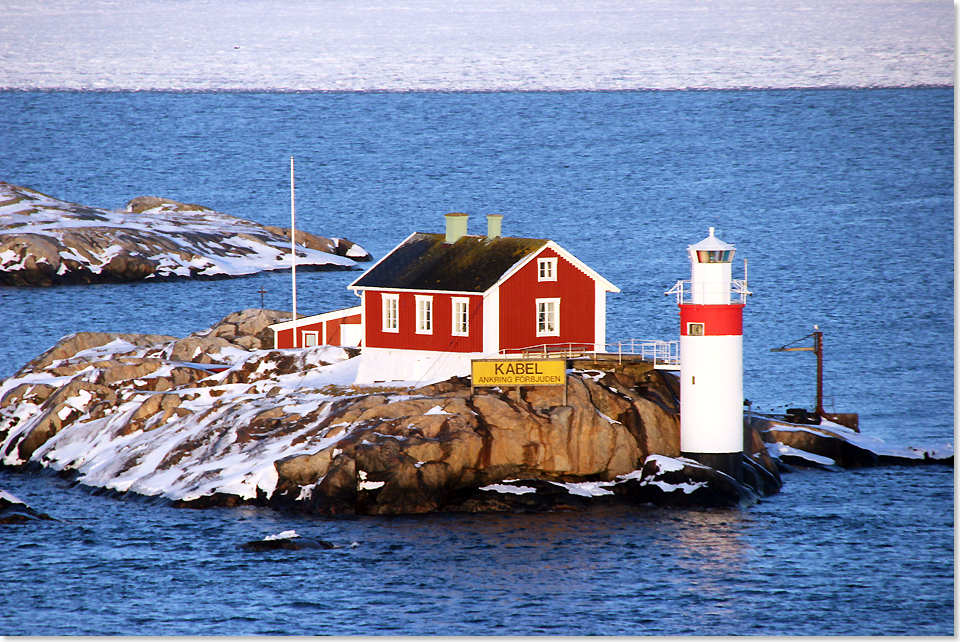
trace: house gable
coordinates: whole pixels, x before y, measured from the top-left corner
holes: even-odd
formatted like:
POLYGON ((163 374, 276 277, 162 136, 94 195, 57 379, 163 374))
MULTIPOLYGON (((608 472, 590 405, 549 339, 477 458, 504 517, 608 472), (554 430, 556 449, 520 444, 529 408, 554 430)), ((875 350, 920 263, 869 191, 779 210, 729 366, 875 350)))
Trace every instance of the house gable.
POLYGON ((551 243, 519 266, 498 284, 500 306, 499 321, 499 343, 502 350, 517 351, 539 345, 570 344, 594 347, 603 331, 598 326, 597 306, 605 304, 597 294, 607 289, 598 286, 597 281, 555 244, 551 243), (541 260, 553 268, 555 273, 541 271, 541 260))
POLYGON ((548 241, 542 250, 532 253, 511 267, 492 287, 496 287, 511 277, 530 263, 545 257, 561 257, 578 269, 594 281, 605 291, 619 293, 620 289, 585 264, 553 241, 548 241))

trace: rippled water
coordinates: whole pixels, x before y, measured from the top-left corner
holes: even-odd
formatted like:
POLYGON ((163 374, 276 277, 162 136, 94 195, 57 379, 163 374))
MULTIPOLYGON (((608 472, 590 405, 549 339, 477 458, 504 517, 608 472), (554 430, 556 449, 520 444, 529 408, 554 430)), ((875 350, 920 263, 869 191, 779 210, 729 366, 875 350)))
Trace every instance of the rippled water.
POLYGON ((950 635, 953 631, 952 470, 887 468, 838 473, 805 472, 788 475, 785 492, 748 511, 669 511, 651 507, 537 515, 428 515, 415 517, 330 519, 283 515, 252 508, 193 511, 95 496, 59 480, 0 472, 0 486, 67 521, 0 527, 0 546, 9 556, 0 573, 0 629, 6 634, 58 635, 175 634, 183 635, 532 634, 672 635, 693 634, 827 635, 885 634, 950 635), (239 544, 289 529, 333 542, 341 549, 255 553, 239 550, 239 544))
MULTIPOLYGON (((859 412, 863 432, 901 446, 953 442, 953 95, 951 89, 449 94, 128 94, 0 92, 0 179, 92 206, 119 207, 135 196, 154 193, 270 224, 287 224, 289 156, 298 157, 298 225, 315 233, 352 238, 379 257, 413 231, 440 231, 446 211, 468 211, 477 234, 487 213, 503 213, 506 235, 552 237, 623 290, 608 299, 608 339, 677 336, 675 303, 661 294, 690 271, 683 251, 715 225, 721 237, 748 259, 752 296, 745 313, 745 395, 763 409, 814 404, 814 357, 768 351, 810 333, 815 322, 826 332, 826 390, 838 412, 859 412)), ((54 479, 0 473, 0 487, 69 522, 0 528, 4 549, 17 551, 0 572, 0 633, 230 633, 576 633, 953 634, 953 473, 943 469, 891 469, 788 475, 783 494, 743 512, 676 512, 648 509, 528 516, 435 516, 325 520, 247 509, 194 512, 92 495, 54 479), (237 550, 239 543, 291 528, 344 545, 340 550, 253 554, 237 550)), ((68 332, 83 330, 185 334, 207 327, 235 309, 260 306, 259 288, 266 287, 266 307, 289 308, 289 275, 269 274, 236 280, 0 290, 0 376, 7 376, 68 332)), ((298 278, 299 310, 310 314, 355 304, 345 287, 358 273, 309 273, 298 278)))
POLYGON ((945 2, 846 0, 840 3, 827 0, 740 0, 735 3, 582 0, 518 3, 507 0, 381 0, 373 3, 252 0, 238 3, 227 0, 111 0, 49 0, 4 3, 4 37, 0 44, 0 87, 37 88, 199 90, 215 89, 368 91, 373 90, 568 90, 778 87, 949 85, 953 82, 954 48, 952 6, 945 2))

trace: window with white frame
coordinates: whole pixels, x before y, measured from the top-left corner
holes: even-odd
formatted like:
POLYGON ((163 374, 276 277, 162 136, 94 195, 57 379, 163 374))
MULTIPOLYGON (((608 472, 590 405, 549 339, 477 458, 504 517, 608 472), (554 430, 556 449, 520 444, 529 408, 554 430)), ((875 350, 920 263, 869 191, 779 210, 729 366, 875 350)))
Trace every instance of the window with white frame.
POLYGON ((452 300, 452 336, 469 336, 469 298, 454 297, 452 300))
POLYGON ((395 333, 399 332, 398 316, 399 300, 399 296, 394 294, 382 294, 383 310, 382 319, 383 323, 382 327, 384 332, 390 332, 395 333))
POLYGON ((537 311, 537 336, 559 336, 559 316, 560 298, 536 299, 537 311))
POLYGON ((318 331, 303 331, 303 347, 312 347, 318 345, 318 331))
POLYGON ((544 258, 538 259, 538 281, 557 281, 557 260, 556 256, 551 258, 544 258))
POLYGON ((416 332, 419 334, 432 334, 432 296, 426 296, 416 295, 417 321, 417 328, 416 332))

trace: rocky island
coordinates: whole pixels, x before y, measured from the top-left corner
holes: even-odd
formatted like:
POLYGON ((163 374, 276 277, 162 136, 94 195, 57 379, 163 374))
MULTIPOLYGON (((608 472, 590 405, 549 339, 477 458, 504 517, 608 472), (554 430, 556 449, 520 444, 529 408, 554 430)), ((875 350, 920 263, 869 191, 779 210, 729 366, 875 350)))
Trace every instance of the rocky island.
MULTIPOLYGON (((265 226, 199 206, 157 197, 139 197, 130 201, 122 212, 88 207, 56 199, 30 189, 0 182, 0 286, 37 286, 191 278, 218 278, 250 274, 267 270, 290 269, 290 229, 265 226)), ((363 248, 345 239, 320 237, 297 230, 297 266, 302 269, 355 269, 357 261, 368 261, 372 258, 363 248)))
POLYGON ((895 464, 952 463, 952 446, 939 450, 894 447, 836 424, 798 425, 753 414, 744 420, 745 460, 743 483, 679 455, 679 387, 674 376, 643 367, 608 371, 579 366, 570 371, 566 389, 549 387, 475 389, 464 378, 374 386, 353 384, 361 356, 356 350, 324 346, 294 350, 274 350, 268 325, 290 316, 277 311, 253 309, 231 314, 212 327, 183 338, 135 334, 79 333, 69 335, 0 384, 0 464, 23 470, 48 468, 90 487, 161 498, 183 507, 252 504, 325 515, 418 513, 434 511, 512 511, 583 510, 592 505, 619 502, 679 507, 735 507, 749 505, 781 489, 781 474, 795 466, 834 468, 895 464))

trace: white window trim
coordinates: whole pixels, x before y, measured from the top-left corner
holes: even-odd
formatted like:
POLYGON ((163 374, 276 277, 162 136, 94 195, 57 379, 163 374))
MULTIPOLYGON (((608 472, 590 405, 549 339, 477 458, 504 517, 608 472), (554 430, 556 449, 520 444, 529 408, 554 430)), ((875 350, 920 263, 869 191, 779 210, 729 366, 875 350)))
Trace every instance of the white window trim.
POLYGON ((470 322, 470 300, 466 297, 453 297, 451 305, 452 307, 452 325, 451 332, 452 336, 469 336, 470 322), (458 309, 458 305, 461 306, 466 315, 465 322, 465 328, 460 328, 458 309))
POLYGON ((538 298, 536 301, 536 327, 537 331, 536 336, 540 337, 549 336, 560 336, 560 298, 538 298), (549 309, 551 303, 553 308, 553 330, 541 329, 540 318, 541 310, 541 306, 546 306, 545 309, 549 309))
POLYGON ((557 281, 557 257, 538 258, 538 281, 557 281), (547 269, 544 269, 545 265, 547 269))
POLYGON ((416 305, 416 333, 428 335, 433 334, 433 297, 424 295, 415 295, 416 305), (422 314, 424 309, 428 313, 425 315, 422 314))
POLYGON ((319 331, 302 331, 302 347, 314 347, 319 345, 319 331), (311 346, 308 342, 308 337, 313 339, 313 343, 311 346))
POLYGON ((382 331, 386 333, 399 333, 399 295, 391 294, 382 294, 382 331), (392 319, 388 312, 391 306, 393 311, 392 319))

